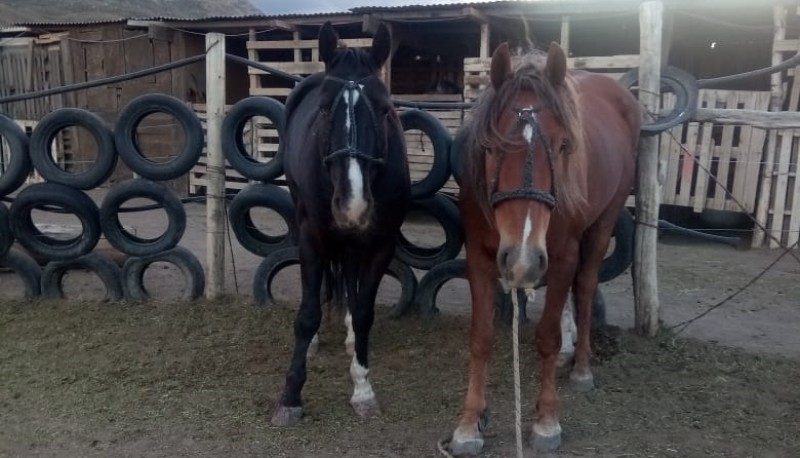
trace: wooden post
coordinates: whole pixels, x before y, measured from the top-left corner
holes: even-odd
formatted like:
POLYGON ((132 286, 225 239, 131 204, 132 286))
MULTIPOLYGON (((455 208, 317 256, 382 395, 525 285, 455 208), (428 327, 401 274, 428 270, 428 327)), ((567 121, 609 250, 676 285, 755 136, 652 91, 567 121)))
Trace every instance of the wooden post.
MULTIPOLYGON (((761 176, 761 187, 756 210, 756 220, 765 227, 767 226, 768 210, 770 206, 773 175, 775 168, 774 162, 776 154, 777 134, 776 130, 770 130, 769 134, 763 172, 761 176)), ((772 65, 777 65, 782 61, 783 55, 777 48, 778 43, 784 40, 786 35, 787 9, 785 5, 776 4, 773 8, 774 34, 773 42, 772 65)), ((769 111, 781 111, 784 99, 782 72, 771 74, 771 95, 769 111)), ((766 237, 766 233, 758 228, 756 227, 751 244, 754 248, 762 246, 766 237)), ((778 228, 782 228, 782 225, 778 224, 778 228)))
POLYGON ((560 45, 568 58, 570 55, 570 20, 569 16, 564 15, 562 18, 560 34, 560 45))
MULTIPOLYGON (((659 309, 657 271, 657 255, 658 221, 661 193, 658 177, 658 146, 659 136, 642 137, 639 145, 638 166, 638 190, 636 200, 636 217, 638 224, 635 237, 634 274, 635 325, 638 333, 649 336, 655 336, 659 326, 659 309)), ((659 110, 660 76, 662 45, 662 25, 663 3, 659 0, 640 3, 640 54, 639 77, 639 101, 648 112, 655 113, 659 110)))
POLYGON ((480 58, 488 59, 490 56, 489 42, 490 36, 490 28, 488 23, 482 23, 480 26, 481 37, 479 54, 480 58))
POLYGON ((225 255, 224 248, 224 158, 221 146, 221 128, 224 116, 225 100, 225 35, 218 33, 207 33, 206 38, 206 73, 207 113, 207 171, 208 183, 206 191, 207 224, 206 283, 206 299, 218 299, 224 292, 224 259, 225 255))

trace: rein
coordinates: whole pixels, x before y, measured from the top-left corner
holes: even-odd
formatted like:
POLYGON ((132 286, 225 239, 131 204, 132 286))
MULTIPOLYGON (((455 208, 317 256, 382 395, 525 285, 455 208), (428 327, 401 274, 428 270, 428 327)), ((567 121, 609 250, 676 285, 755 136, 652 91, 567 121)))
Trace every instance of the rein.
POLYGON ((532 107, 511 110, 517 114, 518 122, 522 129, 528 145, 524 171, 524 182, 522 188, 500 191, 498 189, 501 166, 506 154, 502 151, 494 175, 490 199, 493 207, 504 201, 514 199, 526 199, 540 202, 545 204, 552 209, 556 204, 556 200, 554 165, 554 155, 547 137, 541 130, 536 115, 540 109, 532 107), (550 192, 537 189, 534 185, 534 160, 535 144, 541 140, 548 156, 552 183, 550 192), (530 136, 526 135, 526 129, 530 129, 530 136))
MULTIPOLYGON (((323 158, 323 162, 326 166, 332 161, 340 157, 346 157, 363 160, 367 162, 381 164, 385 164, 385 159, 376 157, 363 153, 356 147, 358 138, 357 135, 357 127, 355 113, 355 103, 349 103, 347 109, 347 114, 350 120, 350 124, 348 128, 347 139, 345 147, 332 152, 323 158)), ((372 105, 364 92, 362 82, 375 76, 373 74, 358 80, 347 80, 332 76, 327 76, 324 78, 340 83, 342 87, 337 94, 334 100, 330 113, 335 113, 340 102, 344 96, 345 92, 349 93, 351 100, 355 100, 354 96, 356 93, 363 98, 370 114, 370 118, 373 128, 377 131, 378 121, 372 105)))

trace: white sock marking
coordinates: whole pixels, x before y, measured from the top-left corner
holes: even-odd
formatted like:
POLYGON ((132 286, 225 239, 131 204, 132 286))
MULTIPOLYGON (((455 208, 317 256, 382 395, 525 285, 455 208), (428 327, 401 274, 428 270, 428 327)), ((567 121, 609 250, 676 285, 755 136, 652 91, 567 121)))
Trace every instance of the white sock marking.
POLYGON ((353 348, 355 343, 355 336, 352 324, 352 316, 348 310, 345 317, 345 324, 347 331, 347 335, 345 340, 345 344, 346 348, 353 348))
POLYGON ((574 345, 577 340, 577 327, 575 322, 571 304, 566 304, 562 314, 561 321, 562 343, 560 353, 565 354, 574 354, 575 349, 574 345))
POLYGON ((368 379, 369 369, 364 367, 359 364, 355 356, 353 356, 350 367, 350 372, 354 385, 354 390, 351 398, 351 402, 363 402, 374 398, 375 396, 374 392, 368 379))

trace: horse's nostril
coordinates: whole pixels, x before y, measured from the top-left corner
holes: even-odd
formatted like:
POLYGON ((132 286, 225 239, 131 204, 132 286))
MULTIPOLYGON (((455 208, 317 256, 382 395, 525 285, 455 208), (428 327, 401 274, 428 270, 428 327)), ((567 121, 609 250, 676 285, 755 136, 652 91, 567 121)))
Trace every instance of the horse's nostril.
POLYGON ((539 270, 542 272, 546 271, 548 262, 546 254, 540 252, 539 257, 539 261, 538 266, 539 264, 539 270))
POLYGON ((500 268, 503 269, 507 268, 508 266, 509 250, 507 249, 502 249, 498 254, 497 261, 500 268))

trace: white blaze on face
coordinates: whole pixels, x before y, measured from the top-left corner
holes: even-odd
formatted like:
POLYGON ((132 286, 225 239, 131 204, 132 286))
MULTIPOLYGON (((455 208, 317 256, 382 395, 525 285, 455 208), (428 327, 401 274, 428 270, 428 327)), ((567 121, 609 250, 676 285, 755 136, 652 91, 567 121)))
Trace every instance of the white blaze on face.
MULTIPOLYGON (((367 209, 367 203, 364 197, 364 182, 362 170, 357 160, 352 157, 348 159, 348 179, 350 186, 350 198, 347 204, 345 213, 348 219, 353 223, 358 223, 362 215, 367 209)), ((345 124, 346 130, 345 135, 349 135, 351 126, 354 120, 351 120, 351 112, 359 100, 360 92, 354 90, 347 90, 342 94, 346 104, 346 117, 345 124)))
POLYGON ((351 403, 357 403, 373 399, 375 396, 374 392, 368 379, 369 369, 360 365, 354 355, 351 362, 350 368, 350 372, 354 385, 354 390, 351 399, 351 403))
POLYGON ((529 209, 524 223, 523 230, 522 239, 520 245, 520 254, 519 258, 520 262, 527 263, 528 257, 527 253, 528 249, 528 240, 530 237, 532 230, 532 222, 530 213, 529 209))

